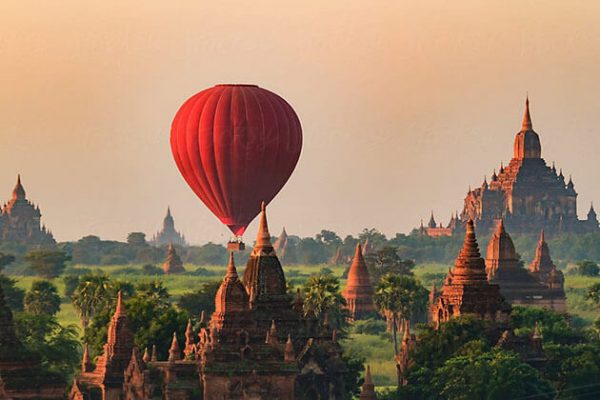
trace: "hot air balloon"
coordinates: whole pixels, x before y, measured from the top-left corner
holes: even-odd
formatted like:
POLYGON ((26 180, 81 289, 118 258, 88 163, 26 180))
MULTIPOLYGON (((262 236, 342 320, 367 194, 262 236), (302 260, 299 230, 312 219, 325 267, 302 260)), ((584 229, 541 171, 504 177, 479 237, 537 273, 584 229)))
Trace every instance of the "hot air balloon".
POLYGON ((243 247, 241 237, 249 224, 260 212, 261 202, 269 203, 286 183, 298 162, 302 145, 302 133, 300 121, 291 106, 279 95, 254 85, 229 85, 215 86, 195 94, 182 105, 176 114, 172 123, 170 140, 173 157, 182 176, 194 192, 218 219, 230 229, 234 236, 230 243, 230 248, 243 247))

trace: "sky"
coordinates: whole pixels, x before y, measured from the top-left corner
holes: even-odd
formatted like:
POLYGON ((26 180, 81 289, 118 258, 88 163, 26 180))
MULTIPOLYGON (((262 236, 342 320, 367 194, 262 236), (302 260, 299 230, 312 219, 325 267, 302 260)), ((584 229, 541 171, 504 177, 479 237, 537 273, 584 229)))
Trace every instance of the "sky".
MULTIPOLYGON (((578 193, 578 214, 584 217, 592 200, 600 201, 598 158, 600 117, 600 1, 367 1, 362 0, 296 1, 155 1, 5 0, 0 5, 0 197, 8 200, 19 172, 30 200, 40 205, 44 221, 59 241, 74 240, 91 233, 106 239, 125 240, 127 232, 142 231, 150 235, 160 228, 167 206, 171 206, 176 225, 192 243, 225 242, 231 235, 184 183, 172 158, 169 142, 170 123, 177 109, 191 95, 219 83, 253 83, 279 94, 291 104, 302 122, 304 142, 301 158, 292 177, 268 208, 271 232, 278 235, 284 225, 289 234, 309 236, 328 228, 343 236, 373 227, 391 236, 398 232, 408 232, 433 211, 446 224, 452 211, 461 210, 468 187, 480 185, 484 177, 511 158, 514 135, 519 131, 526 93, 530 96, 533 127, 540 136, 543 157, 572 176, 578 193)), ((256 220, 245 234, 252 239, 256 231, 256 220)))

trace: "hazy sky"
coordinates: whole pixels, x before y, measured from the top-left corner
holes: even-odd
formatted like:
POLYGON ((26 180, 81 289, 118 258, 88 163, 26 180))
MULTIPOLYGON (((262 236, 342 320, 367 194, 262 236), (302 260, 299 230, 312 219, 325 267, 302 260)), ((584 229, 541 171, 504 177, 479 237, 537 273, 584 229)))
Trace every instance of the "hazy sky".
MULTIPOLYGON (((600 204, 598 153, 600 146, 600 2, 594 1, 288 1, 52 1, 4 0, 0 2, 0 198, 8 199, 19 171, 30 199, 41 205, 44 220, 59 240, 75 240, 88 233, 123 241, 129 231, 154 232, 160 227, 167 205, 171 205, 177 226, 192 242, 226 241, 230 234, 194 195, 180 176, 170 154, 169 131, 172 117, 183 101, 196 92, 219 83, 255 83, 284 97, 295 109, 303 124, 304 147, 296 172, 268 209, 272 234, 278 234, 284 224, 291 234, 312 235, 324 227, 343 235, 374 226, 387 234, 409 231, 433 209, 446 223, 453 210, 460 209, 469 185, 476 186, 501 163, 511 158, 514 134, 519 131, 526 91, 530 93, 533 127, 541 136, 543 157, 572 175, 579 195, 579 214, 583 216, 594 198, 600 204)), ((255 222, 246 234, 250 242, 255 233, 255 222)))

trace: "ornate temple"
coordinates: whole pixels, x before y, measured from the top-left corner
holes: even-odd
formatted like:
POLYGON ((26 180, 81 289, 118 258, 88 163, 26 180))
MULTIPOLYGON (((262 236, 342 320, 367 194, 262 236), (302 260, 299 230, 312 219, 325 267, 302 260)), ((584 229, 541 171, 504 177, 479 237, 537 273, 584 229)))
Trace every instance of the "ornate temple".
POLYGON ((453 269, 449 270, 440 293, 433 301, 431 308, 432 321, 436 324, 446 321, 453 317, 466 314, 471 314, 483 319, 503 322, 508 320, 511 308, 501 295, 499 286, 488 282, 485 263, 480 254, 476 238, 474 223, 470 219, 466 226, 466 233, 462 249, 461 249, 453 269))
POLYGON ((41 225, 41 213, 39 207, 28 200, 19 175, 15 186, 12 193, 12 198, 1 208, 0 217, 0 241, 8 242, 27 245, 43 245, 47 244, 51 245, 56 244, 52 234, 45 226, 41 225))
POLYGON ((486 260, 485 259, 488 282, 499 285, 501 294, 511 305, 534 306, 546 308, 562 312, 566 311, 566 298, 564 290, 564 278, 562 272, 558 270, 551 260, 548 247, 545 241, 543 231, 536 252, 536 256, 530 271, 524 269, 519 259, 510 235, 505 230, 503 221, 499 220, 497 227, 488 245, 486 260))
POLYGON ((39 356, 27 350, 15 332, 12 312, 5 302, 4 293, 0 284, 0 399, 27 399, 56 400, 63 399, 67 383, 57 374, 46 371, 42 368, 39 356))
POLYGON ((109 328, 109 337, 102 356, 98 357, 95 370, 88 370, 85 358, 82 372, 75 380, 69 399, 112 399, 143 400, 159 398, 167 400, 205 399, 341 399, 347 391, 345 384, 346 366, 341 357, 341 348, 336 339, 336 332, 325 323, 321 324, 316 318, 303 316, 303 298, 289 295, 282 267, 272 245, 263 204, 256 244, 248 260, 243 280, 238 276, 232 252, 225 277, 215 297, 215 310, 207 326, 202 321, 196 333, 189 322, 185 335, 186 343, 181 347, 174 334, 167 360, 157 360, 155 348, 151 356, 147 348, 142 357, 132 343, 126 317, 120 301, 109 328))
POLYGON ((167 249, 167 256, 164 263, 162 265, 163 272, 166 274, 174 274, 186 272, 183 266, 183 262, 176 252, 175 247, 171 242, 167 249))
POLYGON ((168 245, 172 243, 173 244, 181 246, 185 246, 187 244, 183 235, 175 229, 175 224, 169 206, 166 215, 163 221, 163 228, 152 237, 150 243, 156 246, 168 245))
MULTIPOLYGON (((463 226, 469 220, 473 220, 480 232, 493 230, 497 219, 502 218, 507 228, 514 233, 536 234, 543 229, 549 234, 600 232, 599 223, 592 205, 586 220, 579 220, 577 214, 577 194, 571 177, 567 182, 561 170, 557 171, 556 166, 548 167, 541 154, 541 145, 539 135, 533 130, 529 107, 529 101, 527 98, 521 130, 515 136, 513 157, 506 167, 501 163, 498 172, 494 171, 489 182, 485 179, 481 186, 468 191, 460 218, 459 226, 463 226)), ((430 222, 430 227, 422 227, 422 231, 432 236, 438 236, 459 230, 456 226, 452 228, 452 223, 442 230, 430 222)))
POLYGON ((353 261, 348 272, 347 284, 342 294, 346 302, 351 320, 357 320, 366 318, 376 313, 376 310, 373 301, 374 290, 370 278, 366 263, 363 257, 363 253, 360 244, 357 244, 353 261))

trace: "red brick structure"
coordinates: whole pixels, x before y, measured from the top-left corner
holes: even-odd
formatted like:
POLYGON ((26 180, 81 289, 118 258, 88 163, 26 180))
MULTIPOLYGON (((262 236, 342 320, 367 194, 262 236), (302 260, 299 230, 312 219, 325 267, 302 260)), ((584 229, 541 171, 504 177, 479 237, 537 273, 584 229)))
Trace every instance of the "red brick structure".
POLYGON ((281 233, 275 242, 273 246, 275 250, 278 257, 282 262, 286 260, 286 255, 288 247, 288 235, 284 226, 281 233))
POLYGON ((132 357, 133 346, 133 335, 129 328, 127 318, 119 291, 116 309, 111 319, 108 329, 107 342, 104 346, 103 354, 97 357, 95 369, 91 369, 87 358, 87 352, 84 352, 84 357, 81 374, 76 377, 69 397, 71 399, 86 399, 120 400, 123 391, 124 375, 132 357))
POLYGON ((555 269, 549 257, 547 246, 542 238, 540 242, 545 245, 545 250, 540 250, 538 245, 538 252, 545 262, 551 264, 546 268, 547 272, 545 281, 540 280, 540 274, 530 272, 524 268, 518 258, 512 239, 506 231, 502 220, 499 220, 497 228, 488 245, 486 261, 486 270, 489 282, 499 285, 501 294, 512 305, 535 306, 561 311, 566 311, 566 300, 561 281, 557 284, 561 289, 550 287, 548 279, 554 268, 554 281, 559 274, 562 278, 562 273, 555 269))
POLYGON ((19 175, 10 200, 4 206, 0 208, 0 241, 8 242, 26 245, 52 245, 56 243, 51 233, 45 226, 41 225, 41 213, 39 207, 28 200, 19 175))
POLYGON ((183 266, 183 263, 180 258, 177 254, 173 243, 170 243, 167 250, 167 256, 164 263, 163 262, 162 268, 165 274, 174 274, 186 272, 183 266))
POLYGON ((0 285, 0 398, 19 400, 24 399, 56 400, 63 399, 66 387, 66 383, 59 375, 46 371, 42 368, 39 356, 27 350, 15 332, 12 312, 6 304, 3 290, 0 285))
POLYGON ((462 249, 460 251, 453 270, 449 271, 440 294, 434 302, 432 308, 432 321, 437 324, 459 315, 472 314, 479 318, 503 322, 508 319, 510 312, 510 305, 506 303, 500 292, 498 285, 490 284, 487 280, 485 265, 484 261, 481 257, 476 239, 475 230, 473 221, 469 220, 466 226, 466 233, 462 249))
POLYGON ((347 283, 342 295, 346 301, 347 307, 350 313, 351 320, 359 320, 375 313, 376 311, 373 301, 373 297, 374 291, 366 264, 363 257, 361 245, 357 244, 353 261, 348 272, 347 283))
MULTIPOLYGON (((496 219, 503 218, 506 226, 511 232, 519 234, 537 234, 542 228, 552 235, 563 233, 578 233, 599 232, 600 228, 596 214, 592 206, 586 220, 579 220, 577 214, 577 193, 571 178, 566 182, 562 170, 558 172, 554 165, 549 168, 541 155, 541 145, 539 135, 533 130, 529 107, 529 101, 527 98, 521 129, 515 136, 513 156, 506 168, 501 162, 498 172, 494 171, 489 182, 485 178, 481 186, 469 191, 465 197, 459 225, 464 226, 468 220, 473 220, 480 232, 493 231, 496 219)), ((439 236, 439 228, 428 227, 424 232, 431 230, 431 236, 435 235, 439 236)), ((452 233, 460 233, 461 229, 454 228, 452 233)))
MULTIPOLYGON (((186 341, 182 351, 175 335, 171 343, 168 360, 157 360, 155 348, 150 357, 147 349, 142 358, 136 348, 129 346, 128 363, 124 366, 119 362, 121 385, 120 398, 127 400, 147 400, 158 398, 169 400, 216 399, 335 399, 347 394, 344 381, 346 367, 341 358, 341 348, 337 342, 335 332, 327 326, 320 326, 317 320, 305 317, 302 311, 302 297, 288 295, 283 270, 271 242, 265 210, 263 205, 256 243, 247 263, 243 281, 239 277, 231 254, 226 274, 215 296, 215 310, 208 325, 200 321, 200 331, 194 332, 190 322, 185 333, 186 341)), ((101 373, 83 371, 75 381, 70 399, 89 398, 91 387, 102 387, 101 373)), ((103 391, 98 398, 109 399, 103 391)), ((125 332, 115 327, 109 332, 125 332)), ((105 358, 99 357, 100 366, 105 358)))

